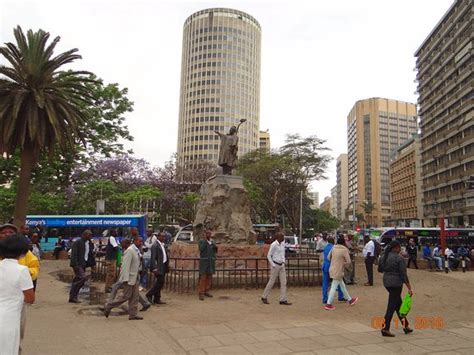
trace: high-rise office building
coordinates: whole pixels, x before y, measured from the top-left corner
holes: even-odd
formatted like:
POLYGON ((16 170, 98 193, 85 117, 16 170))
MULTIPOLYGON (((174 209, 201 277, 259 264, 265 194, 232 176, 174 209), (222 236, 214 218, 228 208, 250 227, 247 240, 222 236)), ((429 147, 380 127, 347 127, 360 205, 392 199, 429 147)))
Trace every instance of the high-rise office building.
POLYGON ((271 148, 270 143, 270 135, 269 130, 265 130, 267 131, 260 131, 259 134, 259 148, 264 150, 268 152, 270 152, 271 148))
POLYGON ((332 199, 330 196, 326 196, 323 201, 320 205, 320 209, 327 212, 331 214, 332 207, 333 203, 332 199))
POLYGON ((320 208, 319 199, 319 192, 314 191, 310 191, 308 194, 308 198, 309 197, 311 201, 310 208, 314 209, 318 209, 320 208))
POLYGON ((330 190, 331 192, 331 206, 330 211, 331 215, 337 218, 337 210, 338 200, 337 189, 337 185, 330 190))
POLYGON ((416 135, 398 148, 390 164, 390 180, 391 202, 391 219, 399 226, 406 226, 417 227, 421 226, 423 217, 421 182, 420 153, 420 141, 418 136, 416 135))
POLYGON ((179 121, 178 136, 178 165, 188 169, 203 161, 217 161, 219 149, 219 138, 214 132, 228 133, 230 128, 237 125, 242 118, 248 120, 241 127, 238 133, 239 139, 239 156, 259 147, 260 70, 261 28, 256 19, 241 11, 223 8, 212 8, 196 12, 187 18, 184 24, 183 37, 179 121))
POLYGON ((415 54, 417 58, 418 101, 420 112, 422 179, 425 223, 429 226, 437 225, 437 218, 447 218, 449 223, 455 226, 474 225, 474 189, 470 189, 469 181, 474 179, 474 124, 473 95, 474 77, 472 72, 473 64, 472 16, 473 6, 472 0, 456 0, 418 49, 415 54))
POLYGON ((347 154, 340 154, 337 160, 336 166, 337 184, 337 204, 336 209, 337 213, 337 218, 341 221, 347 220, 346 214, 348 206, 348 158, 347 154))
POLYGON ((361 213, 365 215, 367 223, 378 226, 382 226, 384 222, 390 219, 390 190, 389 167, 391 153, 418 131, 417 124, 416 104, 382 98, 371 98, 364 100, 357 101, 351 110, 347 118, 348 160, 348 215, 352 216, 355 201, 355 213, 361 213), (368 205, 373 204, 373 210, 369 213, 361 207, 364 202, 368 205))

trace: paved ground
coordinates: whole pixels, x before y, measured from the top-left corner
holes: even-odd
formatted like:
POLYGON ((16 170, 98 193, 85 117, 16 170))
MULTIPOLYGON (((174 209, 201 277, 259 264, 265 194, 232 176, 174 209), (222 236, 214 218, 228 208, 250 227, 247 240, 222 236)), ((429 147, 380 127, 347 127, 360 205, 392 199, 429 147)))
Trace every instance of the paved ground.
MULTIPOLYGON (((286 307, 278 305, 278 291, 274 290, 270 298, 271 305, 264 305, 259 302, 261 290, 223 290, 214 292, 215 298, 200 302, 195 295, 165 293, 166 306, 154 307, 143 314, 145 321, 129 321, 127 317, 118 315, 105 319, 96 306, 67 304, 67 285, 56 280, 50 273, 68 267, 65 261, 43 261, 42 273, 38 283, 37 304, 29 307, 24 354, 257 354, 354 354, 427 353, 472 354, 474 350, 474 272, 449 274, 410 270, 410 275, 415 295, 413 308, 408 320, 415 322, 416 317, 443 317, 443 329, 415 329, 414 333, 406 335, 393 324, 392 328, 397 337, 389 339, 382 337, 379 332, 371 327, 372 318, 384 314, 387 294, 381 285, 380 275, 376 274, 376 285, 372 287, 362 287, 364 280, 360 279, 358 285, 349 286, 349 292, 360 297, 359 303, 353 307, 338 302, 336 311, 329 312, 322 309, 320 288, 291 288, 288 293, 294 306, 286 307)), ((364 275, 360 269, 362 265, 358 265, 358 275, 364 275)))

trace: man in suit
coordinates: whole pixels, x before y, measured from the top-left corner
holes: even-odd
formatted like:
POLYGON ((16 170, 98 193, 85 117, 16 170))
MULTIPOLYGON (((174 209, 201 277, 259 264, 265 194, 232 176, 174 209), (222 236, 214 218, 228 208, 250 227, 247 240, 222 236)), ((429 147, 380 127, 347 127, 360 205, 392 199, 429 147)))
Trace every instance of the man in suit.
POLYGON ((165 282, 165 276, 168 271, 168 256, 165 247, 166 235, 162 231, 158 236, 158 240, 152 245, 151 250, 150 270, 152 271, 155 276, 155 282, 152 288, 147 292, 146 296, 149 302, 153 304, 165 304, 165 302, 161 301, 161 290, 165 282))
POLYGON ((75 241, 72 246, 70 265, 73 269, 74 275, 72 282, 69 299, 69 303, 80 303, 78 300, 78 295, 80 290, 84 285, 88 278, 85 273, 86 267, 92 267, 96 264, 93 252, 94 247, 91 241, 92 233, 90 230, 86 230, 82 233, 81 238, 75 241))
POLYGON ((200 255, 199 266, 199 299, 203 301, 204 300, 204 296, 209 297, 213 297, 209 292, 211 285, 212 280, 212 276, 215 272, 216 255, 217 251, 217 247, 215 243, 211 238, 212 234, 211 230, 205 230, 205 239, 199 240, 198 245, 200 255))
POLYGON ((123 292, 122 296, 115 300, 109 300, 104 307, 104 314, 107 319, 110 314, 111 309, 119 306, 125 302, 128 301, 129 320, 141 320, 144 318, 137 316, 139 297, 139 282, 141 258, 140 249, 142 242, 142 238, 138 236, 135 236, 132 244, 125 252, 122 259, 122 266, 118 282, 122 282, 123 286, 123 292))

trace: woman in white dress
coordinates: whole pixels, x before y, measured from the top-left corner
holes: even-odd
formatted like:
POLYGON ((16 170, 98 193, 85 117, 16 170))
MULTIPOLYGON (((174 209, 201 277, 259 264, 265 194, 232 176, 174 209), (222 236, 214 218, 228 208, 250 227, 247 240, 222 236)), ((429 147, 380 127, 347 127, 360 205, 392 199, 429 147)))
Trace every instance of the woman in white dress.
POLYGON ((35 296, 33 288, 33 283, 27 267, 18 264, 18 259, 24 256, 27 252, 29 247, 26 240, 23 236, 15 235, 0 240, 0 280, 0 353, 3 355, 15 355, 19 353, 20 343, 20 324, 21 312, 24 302, 33 304, 35 296))

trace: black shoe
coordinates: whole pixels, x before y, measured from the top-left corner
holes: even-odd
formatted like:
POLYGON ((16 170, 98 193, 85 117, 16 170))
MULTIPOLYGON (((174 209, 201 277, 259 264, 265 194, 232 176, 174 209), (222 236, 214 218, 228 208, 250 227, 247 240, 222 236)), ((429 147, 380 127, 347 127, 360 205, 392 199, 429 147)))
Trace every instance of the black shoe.
POLYGON ((406 328, 403 328, 404 333, 407 334, 414 332, 412 331, 414 330, 408 327, 404 327, 406 328))
POLYGON ((200 294, 199 296, 199 300, 204 301, 205 300, 204 295, 200 294))
POLYGON ((111 312, 111 310, 104 309, 104 314, 106 318, 108 318, 111 312))
POLYGON ((111 293, 112 289, 113 288, 108 287, 110 288, 106 288, 105 291, 105 293, 111 293))
POLYGON ((167 303, 162 301, 158 301, 153 303, 156 305, 164 305, 167 303))
POLYGON ((75 299, 68 299, 70 300, 67 302, 72 303, 78 304, 81 303, 79 300, 75 299))
POLYGON ((140 312, 144 312, 148 310, 151 306, 151 304, 146 304, 148 305, 143 306, 141 310, 140 311, 140 312))
POLYGON ((133 317, 129 317, 129 320, 143 320, 143 317, 137 316, 133 317))
POLYGON ((261 299, 264 304, 269 304, 268 300, 267 299, 262 297, 261 299))
POLYGON ((280 305, 288 305, 288 306, 293 304, 287 301, 280 301, 280 305))
POLYGON ((153 298, 152 296, 148 295, 146 295, 146 298, 150 304, 153 304, 154 303, 153 298))
POLYGON ((204 293, 205 296, 211 298, 213 297, 213 295, 209 293, 205 292, 207 293, 204 293))
POLYGON ((387 337, 395 337, 394 333, 393 335, 389 330, 386 330, 382 329, 381 332, 382 336, 387 337))

